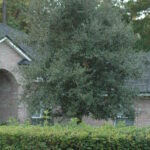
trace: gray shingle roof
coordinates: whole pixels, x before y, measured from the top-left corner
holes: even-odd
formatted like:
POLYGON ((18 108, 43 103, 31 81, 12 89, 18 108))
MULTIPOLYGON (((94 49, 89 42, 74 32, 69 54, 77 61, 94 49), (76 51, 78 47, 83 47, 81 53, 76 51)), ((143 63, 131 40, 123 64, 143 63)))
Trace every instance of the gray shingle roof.
POLYGON ((0 23, 0 36, 1 38, 5 36, 9 36, 11 38, 16 38, 24 36, 28 36, 23 32, 22 32, 10 27, 11 26, 6 25, 2 23, 0 23))
POLYGON ((28 46, 26 40, 27 42, 28 35, 23 32, 10 27, 10 26, 0 23, 0 39, 2 39, 2 38, 7 36, 10 40, 12 40, 14 44, 15 44, 25 52, 23 53, 25 53, 29 56, 31 57, 32 55, 32 48, 28 46))
POLYGON ((147 66, 147 68, 143 73, 141 78, 134 82, 135 86, 139 89, 140 93, 150 93, 150 66, 147 66))
POLYGON ((145 52, 145 54, 143 51, 143 59, 141 56, 141 63, 142 61, 141 70, 142 72, 141 77, 135 80, 129 81, 129 85, 130 85, 139 90, 140 93, 150 93, 150 54, 149 52, 145 52))

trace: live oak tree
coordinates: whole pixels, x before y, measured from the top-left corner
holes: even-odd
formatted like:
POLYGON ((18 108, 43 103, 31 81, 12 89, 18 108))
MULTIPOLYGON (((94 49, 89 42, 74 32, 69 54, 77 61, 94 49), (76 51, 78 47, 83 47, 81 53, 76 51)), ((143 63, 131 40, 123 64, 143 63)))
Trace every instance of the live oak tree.
POLYGON ((96 118, 101 119, 115 118, 118 114, 122 114, 126 116, 134 115, 133 101, 134 99, 133 88, 127 85, 127 81, 130 79, 136 78, 137 74, 138 63, 136 63, 136 55, 133 49, 134 44, 136 40, 131 27, 122 21, 122 17, 116 8, 109 1, 101 2, 98 0, 61 0, 57 1, 53 0, 32 0, 30 6, 30 14, 31 26, 30 43, 34 48, 33 57, 33 61, 31 65, 25 67, 24 72, 25 78, 27 82, 25 89, 25 96, 24 100, 28 105, 32 114, 37 110, 57 109, 59 107, 63 116, 72 117, 76 117, 80 119, 85 115, 90 115, 96 118), (34 80, 38 77, 37 81, 34 80))

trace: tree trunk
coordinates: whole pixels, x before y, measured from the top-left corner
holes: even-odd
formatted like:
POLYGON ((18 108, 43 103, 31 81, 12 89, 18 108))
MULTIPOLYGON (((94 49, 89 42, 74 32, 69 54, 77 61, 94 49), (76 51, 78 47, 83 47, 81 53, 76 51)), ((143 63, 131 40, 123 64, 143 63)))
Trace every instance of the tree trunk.
POLYGON ((81 124, 82 122, 82 117, 81 116, 76 118, 79 119, 77 121, 77 125, 81 124))
POLYGON ((6 7, 6 0, 3 0, 2 13, 2 17, 3 21, 2 19, 3 24, 6 24, 7 23, 6 18, 6 12, 7 14, 6 7))

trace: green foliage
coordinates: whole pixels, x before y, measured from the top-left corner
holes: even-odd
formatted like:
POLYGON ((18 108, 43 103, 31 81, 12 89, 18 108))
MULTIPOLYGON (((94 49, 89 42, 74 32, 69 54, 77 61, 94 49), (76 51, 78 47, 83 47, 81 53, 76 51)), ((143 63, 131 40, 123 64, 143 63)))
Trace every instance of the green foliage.
POLYGON ((30 126, 31 125, 31 121, 28 119, 26 119, 23 124, 25 126, 30 126))
POLYGON ((122 127, 125 127, 126 125, 124 121, 121 121, 117 123, 116 127, 120 127, 118 128, 122 127))
POLYGON ((7 21, 8 25, 9 25, 15 28, 26 31, 27 33, 29 30, 29 21, 27 17, 28 7, 29 1, 31 0, 7 0, 7 21))
POLYGON ((15 118, 9 118, 7 122, 7 124, 13 126, 11 125, 15 126, 19 125, 19 121, 15 118))
MULTIPOLYGON (((7 24, 10 25, 10 26, 20 30, 24 30, 25 32, 29 32, 29 21, 27 16, 28 10, 28 8, 30 0, 9 0, 5 1, 7 2, 7 24)), ((0 0, 0 20, 2 23, 2 0, 0 0)))
POLYGON ((45 110, 43 114, 44 126, 48 126, 49 124, 53 122, 52 114, 50 113, 53 113, 49 110, 45 110))
POLYGON ((115 118, 120 113, 126 116, 132 115, 134 116, 133 104, 134 96, 134 90, 125 84, 128 79, 135 79, 138 74, 137 68, 139 68, 139 64, 136 60, 137 56, 134 52, 133 47, 136 40, 133 32, 130 26, 123 22, 120 13, 117 8, 112 5, 110 1, 101 3, 97 0, 69 0, 54 1, 32 0, 30 6, 30 19, 32 20, 31 29, 31 42, 35 47, 36 60, 29 66, 25 68, 24 74, 26 81, 25 99, 32 113, 38 109, 48 110, 51 105, 53 109, 60 107, 62 116, 75 117, 81 120, 83 115, 91 115, 99 119, 115 118), (38 76, 42 79, 37 83, 32 83, 38 76))
POLYGON ((150 2, 149 0, 135 0, 137 1, 132 0, 130 1, 125 5, 128 13, 130 13, 129 18, 129 19, 132 23, 132 25, 134 32, 138 35, 139 39, 136 44, 136 47, 140 50, 149 51, 150 47, 150 16, 149 14, 150 2), (143 15, 145 15, 145 17, 140 19, 136 19, 142 16, 143 15))
POLYGON ((150 146, 150 128, 123 127, 118 128, 114 128, 114 127, 110 125, 106 125, 101 127, 93 127, 85 125, 75 126, 65 126, 65 127, 57 125, 58 126, 48 127, 40 127, 34 126, 22 127, 17 126, 17 127, 13 126, 5 127, 7 126, 0 127, 0 149, 5 150, 61 150, 128 150, 148 150, 150 146))

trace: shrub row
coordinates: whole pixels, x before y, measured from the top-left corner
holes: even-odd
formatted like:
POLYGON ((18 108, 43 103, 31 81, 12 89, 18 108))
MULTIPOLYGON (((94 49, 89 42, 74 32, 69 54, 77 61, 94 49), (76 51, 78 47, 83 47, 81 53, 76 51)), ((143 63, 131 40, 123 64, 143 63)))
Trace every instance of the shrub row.
POLYGON ((52 127, 24 126, 4 126, 0 127, 0 150, 150 150, 150 128, 123 127, 117 128, 110 126, 106 125, 101 127, 91 127, 86 125, 74 126, 62 126, 56 125, 52 127))

